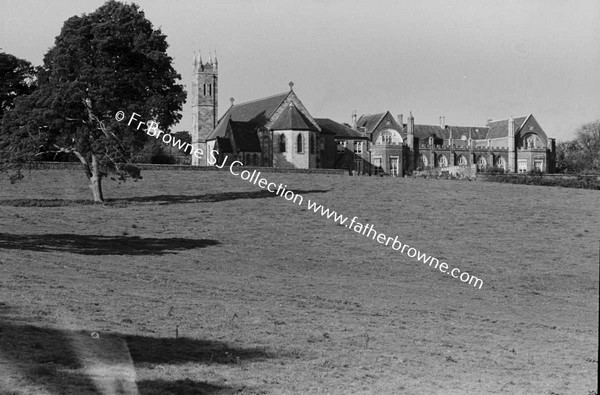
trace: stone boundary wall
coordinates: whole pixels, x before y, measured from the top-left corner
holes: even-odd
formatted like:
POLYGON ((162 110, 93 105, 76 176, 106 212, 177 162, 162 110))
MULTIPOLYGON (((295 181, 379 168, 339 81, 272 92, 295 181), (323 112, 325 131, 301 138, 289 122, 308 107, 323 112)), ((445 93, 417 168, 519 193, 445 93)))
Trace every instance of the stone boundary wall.
MULTIPOLYGON (((291 173, 314 174, 342 175, 349 175, 348 170, 342 169, 301 169, 279 168, 266 167, 246 166, 233 166, 237 171, 246 170, 255 170, 267 173, 291 173)), ((229 171, 229 167, 225 166, 221 169, 211 166, 172 165, 170 164, 133 164, 141 170, 159 170, 182 171, 229 171)), ((81 169, 81 162, 34 162, 31 170, 70 170, 81 169)), ((24 165, 24 170, 28 170, 28 165, 24 165)))

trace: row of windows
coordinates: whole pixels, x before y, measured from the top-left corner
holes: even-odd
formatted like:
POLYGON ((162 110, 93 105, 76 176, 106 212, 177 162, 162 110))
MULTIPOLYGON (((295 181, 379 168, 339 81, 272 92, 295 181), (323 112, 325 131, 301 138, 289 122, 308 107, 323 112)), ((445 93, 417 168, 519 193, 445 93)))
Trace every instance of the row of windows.
MULTIPOLYGON (((437 167, 448 167, 449 165, 447 157, 443 155, 437 156, 437 167)), ((456 161, 456 166, 466 166, 469 164, 467 159, 464 155, 459 155, 456 161)), ((488 164, 484 156, 479 156, 476 162, 479 169, 485 168, 488 164)), ((429 161, 426 155, 422 154, 419 158, 419 164, 421 167, 425 167, 429 165, 429 161)), ((502 157, 497 157, 495 165, 499 167, 506 169, 506 160, 502 157)))
MULTIPOLYGON (((304 153, 304 137, 301 133, 296 136, 296 153, 304 153)), ((283 153, 286 152, 286 137, 283 133, 279 137, 279 152, 283 153)), ((316 140, 314 134, 310 133, 310 140, 309 149, 311 154, 314 154, 316 150, 316 140)))
MULTIPOLYGON (((364 146, 364 142, 362 141, 355 141, 354 144, 354 153, 357 154, 361 155, 363 154, 364 146)), ((347 141, 345 140, 340 140, 337 142, 338 146, 338 151, 344 151, 347 146, 347 141)))
MULTIPOLYGON (((395 156, 391 156, 388 161, 388 174, 392 176, 396 176, 400 175, 400 158, 395 156)), ((385 172, 384 168, 382 166, 382 157, 374 157, 373 160, 373 169, 374 175, 381 174, 385 172)))
MULTIPOLYGON (((517 169, 519 173, 525 173, 529 171, 528 164, 528 160, 526 159, 519 159, 517 162, 517 169)), ((534 169, 541 171, 544 171, 544 160, 542 159, 535 159, 534 162, 534 169)))

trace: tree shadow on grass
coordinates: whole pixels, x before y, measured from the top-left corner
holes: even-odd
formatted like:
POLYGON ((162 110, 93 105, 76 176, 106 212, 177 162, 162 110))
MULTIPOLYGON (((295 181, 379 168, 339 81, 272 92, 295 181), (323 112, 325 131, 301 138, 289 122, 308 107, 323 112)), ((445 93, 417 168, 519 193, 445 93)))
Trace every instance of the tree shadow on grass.
MULTIPOLYGON (((142 202, 147 203, 156 202, 161 205, 188 203, 205 203, 218 202, 241 199, 252 199, 269 198, 279 196, 276 194, 263 189, 259 191, 245 192, 224 192, 212 194, 192 195, 160 195, 125 198, 108 199, 106 203, 111 204, 142 202)), ((315 193, 326 193, 330 190, 293 190, 294 194, 301 195, 315 193)))
POLYGON ((190 380, 189 378, 184 380, 169 381, 165 380, 145 380, 137 383, 139 392, 140 395, 145 395, 196 394, 200 395, 207 394, 220 394, 218 395, 235 394, 239 393, 243 389, 239 389, 190 380))
POLYGON ((201 340, 186 338, 157 338, 144 336, 128 335, 123 336, 129 348, 134 363, 166 364, 182 364, 190 362, 213 364, 238 364, 244 361, 251 361, 268 359, 271 355, 262 349, 254 348, 242 349, 229 347, 227 344, 221 342, 209 340, 201 340))
MULTIPOLYGON (((279 195, 265 190, 249 192, 224 192, 211 194, 191 195, 160 195, 105 199, 105 206, 123 207, 137 203, 153 203, 163 205, 190 203, 205 203, 218 202, 241 199, 255 199, 275 197, 279 195)), ((96 205, 103 205, 92 200, 48 199, 5 199, 0 201, 0 205, 16 207, 58 207, 73 206, 96 205)), ((314 193, 326 193, 330 190, 291 190, 297 195, 302 195, 314 193)))
POLYGON ((135 367, 152 368, 159 365, 179 365, 191 363, 206 364, 240 364, 246 361, 262 360, 272 357, 262 349, 231 347, 225 343, 211 340, 155 338, 142 336, 41 327, 14 318, 7 309, 0 309, 0 393, 11 393, 26 389, 36 389, 41 392, 86 394, 109 393, 129 394, 135 392, 136 385, 140 394, 187 394, 234 393, 242 389, 186 379, 170 381, 168 377, 136 382, 135 367), (134 390, 114 392, 99 391, 98 388, 128 388, 134 390))
POLYGON ((0 249, 11 249, 48 252, 66 252, 87 255, 160 255, 210 246, 218 245, 219 241, 208 239, 164 238, 143 238, 135 236, 111 236, 67 234, 40 234, 28 235, 0 233, 0 249))

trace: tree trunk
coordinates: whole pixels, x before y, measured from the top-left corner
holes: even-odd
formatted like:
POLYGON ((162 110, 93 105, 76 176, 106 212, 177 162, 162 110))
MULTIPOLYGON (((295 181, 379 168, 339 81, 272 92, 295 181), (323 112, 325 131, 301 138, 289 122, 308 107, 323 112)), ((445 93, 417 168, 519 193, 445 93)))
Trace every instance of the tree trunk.
POLYGON ((104 203, 102 188, 101 177, 100 173, 97 159, 96 155, 92 155, 92 169, 91 167, 92 173, 89 179, 90 183, 90 187, 92 191, 94 197, 94 201, 104 203))
POLYGON ((76 155, 80 161, 82 165, 84 171, 89 181, 89 186, 92 192, 95 202, 104 203, 101 180, 98 161, 96 155, 92 154, 92 161, 91 166, 86 158, 77 151, 71 151, 76 155))

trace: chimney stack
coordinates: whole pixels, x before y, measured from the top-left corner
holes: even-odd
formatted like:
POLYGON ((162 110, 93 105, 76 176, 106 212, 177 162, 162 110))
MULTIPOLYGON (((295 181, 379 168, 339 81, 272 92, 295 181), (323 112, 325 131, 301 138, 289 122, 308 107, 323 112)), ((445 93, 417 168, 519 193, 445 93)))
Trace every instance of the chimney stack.
POLYGON ((411 111, 407 120, 407 140, 408 140, 407 144, 411 152, 414 148, 414 117, 411 111))
POLYGON ((355 109, 352 114, 352 128, 355 129, 357 128, 357 114, 355 109))
POLYGON ((440 127, 441 129, 445 129, 446 125, 445 124, 445 116, 441 116, 439 117, 440 123, 440 127))
POLYGON ((402 128, 403 126, 403 114, 399 114, 398 117, 398 122, 402 128))

